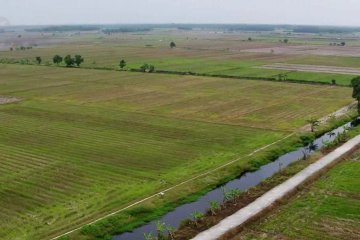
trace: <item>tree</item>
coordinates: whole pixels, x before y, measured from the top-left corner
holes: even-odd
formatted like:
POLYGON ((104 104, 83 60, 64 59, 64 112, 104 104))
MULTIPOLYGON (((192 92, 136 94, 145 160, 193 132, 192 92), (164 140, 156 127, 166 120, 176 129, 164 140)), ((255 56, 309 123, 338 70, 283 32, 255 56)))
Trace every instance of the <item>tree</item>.
POLYGON ((283 42, 287 44, 289 41, 288 39, 284 39, 283 42))
POLYGON ((152 65, 150 65, 146 63, 144 64, 140 67, 140 71, 142 72, 146 72, 151 73, 155 71, 155 67, 152 65))
POLYGON ((252 41, 252 38, 250 37, 249 36, 248 41, 252 41))
POLYGON ((332 85, 336 85, 336 80, 334 79, 331 80, 332 85))
POLYGON ((153 65, 149 65, 148 72, 151 73, 155 71, 155 67, 153 65))
POLYGON ((170 48, 175 48, 176 47, 176 43, 172 41, 170 44, 170 48))
POLYGON ((84 62, 84 57, 83 59, 81 55, 76 55, 74 60, 74 64, 75 62, 76 66, 80 67, 78 66, 82 65, 80 64, 84 62))
POLYGON ((73 59, 71 56, 72 55, 67 55, 64 59, 64 61, 67 67, 72 67, 75 63, 74 57, 73 59))
POLYGON ((39 56, 36 57, 36 62, 40 65, 42 61, 42 58, 39 56))
POLYGON ((358 101, 358 107, 357 105, 358 113, 359 115, 360 113, 360 77, 355 77, 357 78, 352 79, 351 84, 353 88, 353 90, 352 97, 358 101))
POLYGON ((53 63, 59 65, 63 60, 63 58, 59 55, 55 55, 53 58, 53 63))
POLYGON ((144 64, 140 67, 140 69, 142 72, 146 72, 149 68, 149 65, 146 63, 144 64))
POLYGON ((307 121, 309 125, 310 123, 311 131, 312 132, 314 132, 315 131, 315 127, 318 126, 319 126, 320 122, 316 119, 314 118, 309 119, 307 121))
POLYGON ((126 62, 123 58, 120 62, 119 67, 120 65, 120 69, 122 69, 126 66, 126 62))
POLYGON ((317 144, 313 142, 312 143, 311 142, 307 148, 308 152, 310 153, 316 151, 318 148, 318 144, 317 144))

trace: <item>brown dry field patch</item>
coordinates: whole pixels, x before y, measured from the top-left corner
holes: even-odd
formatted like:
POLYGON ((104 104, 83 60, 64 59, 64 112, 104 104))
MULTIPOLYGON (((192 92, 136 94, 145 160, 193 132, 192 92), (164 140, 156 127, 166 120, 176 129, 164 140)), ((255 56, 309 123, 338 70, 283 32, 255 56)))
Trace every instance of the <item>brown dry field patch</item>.
POLYGON ((270 53, 273 51, 274 54, 287 55, 310 55, 331 56, 337 56, 356 57, 360 57, 360 46, 346 46, 344 47, 340 46, 310 45, 295 45, 286 46, 282 45, 282 46, 267 47, 263 48, 251 49, 243 50, 243 52, 260 53, 270 53))
POLYGON ((278 63, 274 64, 268 64, 260 67, 260 68, 269 69, 276 69, 294 71, 309 72, 330 73, 338 74, 351 75, 360 75, 360 68, 337 67, 331 66, 310 65, 300 64, 285 64, 278 63))
POLYGON ((8 104, 12 103, 21 101, 19 100, 21 99, 14 97, 10 97, 0 96, 0 105, 8 104))

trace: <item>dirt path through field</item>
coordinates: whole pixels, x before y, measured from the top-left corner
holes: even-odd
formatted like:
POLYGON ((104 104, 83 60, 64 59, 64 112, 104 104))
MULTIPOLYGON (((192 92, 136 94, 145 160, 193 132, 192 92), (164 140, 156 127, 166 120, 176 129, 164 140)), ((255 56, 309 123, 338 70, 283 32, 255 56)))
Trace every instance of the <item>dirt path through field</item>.
POLYGON ((21 100, 15 97, 8 97, 0 96, 0 105, 7 104, 11 103, 18 102, 21 100))
POLYGON ((277 63, 275 64, 270 64, 262 66, 256 68, 269 69, 274 69, 283 70, 294 71, 309 72, 330 73, 336 74, 351 75, 360 75, 360 68, 337 67, 331 66, 310 65, 294 64, 285 64, 277 63))

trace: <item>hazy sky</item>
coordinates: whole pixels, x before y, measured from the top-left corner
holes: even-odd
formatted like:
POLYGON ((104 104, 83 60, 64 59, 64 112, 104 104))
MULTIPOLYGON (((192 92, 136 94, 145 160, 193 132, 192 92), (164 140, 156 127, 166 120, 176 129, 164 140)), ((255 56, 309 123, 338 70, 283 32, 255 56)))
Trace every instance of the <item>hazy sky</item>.
POLYGON ((0 16, 8 19, 12 25, 24 24, 28 25, 39 24, 45 25, 49 24, 96 23, 265 23, 270 24, 274 23, 299 24, 344 25, 355 25, 360 26, 360 0, 0 0, 0 16))

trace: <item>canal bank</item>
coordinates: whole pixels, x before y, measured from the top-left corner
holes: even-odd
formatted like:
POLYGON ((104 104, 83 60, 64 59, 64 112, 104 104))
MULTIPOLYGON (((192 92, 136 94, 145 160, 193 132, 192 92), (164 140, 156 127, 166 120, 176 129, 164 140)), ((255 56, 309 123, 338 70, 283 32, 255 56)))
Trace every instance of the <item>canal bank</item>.
POLYGON ((357 149, 360 143, 360 135, 350 140, 316 162, 312 164, 288 180, 272 189, 256 200, 247 206, 241 209, 237 212, 221 221, 220 223, 199 234, 191 240, 205 240, 226 239, 223 234, 228 234, 233 230, 238 228, 257 217, 271 208, 278 202, 285 198, 296 191, 300 187, 307 182, 315 178, 335 164, 343 158, 357 149))

